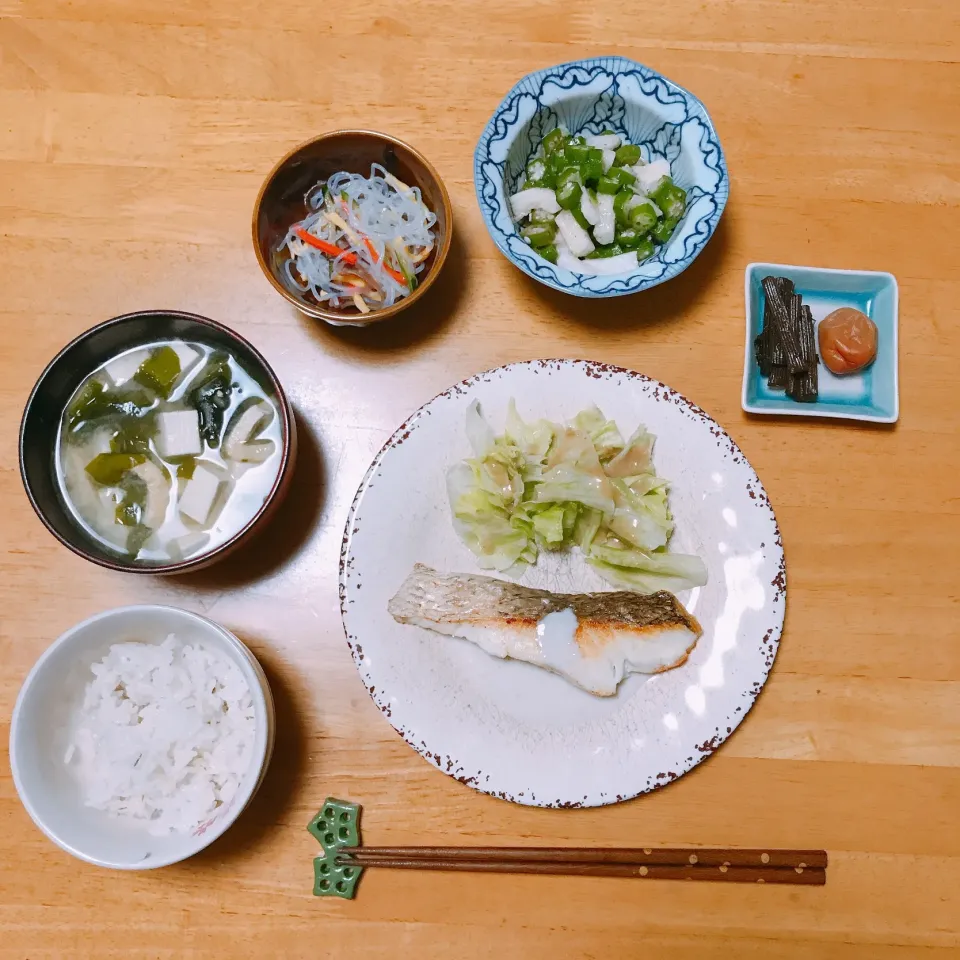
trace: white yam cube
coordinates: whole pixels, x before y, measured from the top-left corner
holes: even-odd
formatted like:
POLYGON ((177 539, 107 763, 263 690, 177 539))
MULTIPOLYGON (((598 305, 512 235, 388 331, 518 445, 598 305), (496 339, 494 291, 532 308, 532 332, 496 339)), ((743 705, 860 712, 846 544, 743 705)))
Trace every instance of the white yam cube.
POLYGON ((142 363, 149 357, 149 349, 136 349, 115 358, 105 365, 104 371, 112 383, 118 387, 132 379, 142 363))
POLYGON ((596 248, 588 232, 581 227, 570 211, 564 210, 556 216, 556 223, 561 236, 572 254, 577 257, 584 257, 596 248))
POLYGON ((599 221, 594 228, 594 238, 598 244, 606 245, 614 242, 616 225, 614 207, 614 196, 607 194, 598 194, 597 201, 599 213, 599 221))
POLYGON ((199 430, 199 417, 194 409, 164 411, 157 416, 157 427, 156 440, 157 450, 164 459, 185 456, 196 456, 202 452, 203 446, 199 430))
POLYGON ((551 213, 556 213, 561 210, 554 191, 548 188, 528 188, 517 193, 510 197, 510 205, 515 220, 520 220, 531 214, 533 210, 539 209, 551 213))
POLYGON ((563 250, 558 247, 558 253, 557 266, 561 268, 575 273, 582 272, 582 264, 589 261, 581 261, 572 254, 568 248, 564 246, 563 250))
POLYGON ((594 226, 599 222, 599 211, 596 200, 591 191, 584 189, 581 195, 580 207, 581 212, 588 223, 594 226))
POLYGON ((613 257, 584 261, 581 265, 581 272, 591 275, 614 275, 631 272, 638 268, 638 259, 636 251, 630 251, 613 257))
POLYGON ((192 476, 185 485, 178 506, 181 514, 202 527, 208 524, 222 481, 221 476, 208 466, 198 462, 192 476))
POLYGON ((616 134, 585 134, 584 138, 588 146, 599 148, 603 150, 610 150, 614 151, 621 146, 622 141, 620 136, 616 134))
POLYGON ((670 175, 670 166, 667 160, 659 159, 647 164, 638 164, 632 168, 637 177, 637 185, 644 193, 648 193, 656 187, 663 178, 670 175))

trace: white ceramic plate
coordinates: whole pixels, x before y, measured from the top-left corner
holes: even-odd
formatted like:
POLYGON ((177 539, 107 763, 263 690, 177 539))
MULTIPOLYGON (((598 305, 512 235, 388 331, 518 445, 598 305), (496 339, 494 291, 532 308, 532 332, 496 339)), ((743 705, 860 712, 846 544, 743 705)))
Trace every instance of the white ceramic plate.
MULTIPOLYGON (((715 421, 677 392, 636 372, 585 361, 545 360, 508 365, 470 378, 434 398, 397 429, 367 471, 348 518, 341 558, 340 594, 345 633, 358 669, 372 699, 401 736, 436 767, 476 789, 511 801, 538 806, 597 806, 627 799, 671 782, 713 752, 739 724, 761 690, 777 650, 785 607, 785 564, 778 527, 765 490, 738 447, 715 421), (534 666, 492 658, 470 643, 392 621, 386 605, 417 561, 447 572, 482 573, 453 530, 445 488, 446 469, 470 453, 464 429, 465 410, 475 398, 498 433, 511 396, 523 418, 568 419, 593 402, 628 435, 641 421, 658 437, 653 456, 658 473, 672 481, 670 502, 677 524, 671 549, 700 554, 709 569, 709 584, 679 596, 705 630, 685 665, 657 676, 629 676, 612 698, 597 698, 534 666)), ((525 572, 522 583, 562 593, 608 589, 575 552, 547 558, 525 572)))

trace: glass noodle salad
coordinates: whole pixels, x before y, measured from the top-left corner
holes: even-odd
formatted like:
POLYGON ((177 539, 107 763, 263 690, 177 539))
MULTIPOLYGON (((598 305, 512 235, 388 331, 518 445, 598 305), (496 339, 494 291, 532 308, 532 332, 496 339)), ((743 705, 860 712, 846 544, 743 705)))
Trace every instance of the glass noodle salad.
POLYGON ((318 183, 305 197, 309 214, 289 229, 279 248, 290 254, 283 268, 293 289, 310 296, 319 304, 337 308, 354 306, 363 314, 392 305, 413 291, 434 247, 436 215, 427 208, 417 187, 408 186, 378 164, 371 165, 370 177, 341 171, 318 183))
POLYGON ((569 135, 559 127, 546 135, 527 166, 520 190, 510 198, 511 209, 523 238, 539 255, 565 269, 582 274, 617 274, 635 270, 640 262, 654 255, 657 245, 667 243, 686 209, 686 192, 672 181, 669 162, 664 159, 643 159, 641 146, 628 143, 612 131, 569 135))

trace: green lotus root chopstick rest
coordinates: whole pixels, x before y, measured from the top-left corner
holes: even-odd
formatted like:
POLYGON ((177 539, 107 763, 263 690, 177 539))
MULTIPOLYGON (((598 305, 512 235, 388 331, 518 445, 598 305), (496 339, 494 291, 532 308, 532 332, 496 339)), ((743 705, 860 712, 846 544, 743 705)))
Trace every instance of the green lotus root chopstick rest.
POLYGON ((333 896, 352 900, 362 869, 356 866, 338 866, 335 860, 341 848, 360 846, 359 820, 362 807, 358 805, 328 797, 321 809, 308 825, 307 829, 321 844, 325 854, 314 859, 314 896, 333 896))

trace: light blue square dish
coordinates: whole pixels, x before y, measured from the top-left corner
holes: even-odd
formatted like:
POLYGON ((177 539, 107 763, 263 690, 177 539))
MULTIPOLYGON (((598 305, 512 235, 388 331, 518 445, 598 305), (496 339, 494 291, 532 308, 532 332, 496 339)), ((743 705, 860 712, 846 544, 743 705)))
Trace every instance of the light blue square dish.
POLYGON ((742 407, 748 413, 824 417, 894 423, 899 417, 898 367, 898 287, 895 277, 890 273, 833 269, 766 263, 750 263, 745 272, 746 332, 742 394, 742 407), (770 389, 760 371, 754 355, 754 339, 761 332, 765 299, 761 281, 768 276, 782 276, 791 280, 818 323, 839 307, 854 307, 870 317, 878 328, 878 351, 876 361, 862 372, 841 376, 833 375, 821 362, 818 373, 819 400, 811 403, 796 402, 784 392, 770 389))
POLYGON ((511 89, 485 127, 474 154, 474 179, 479 206, 490 235, 503 254, 524 273, 554 289, 577 296, 593 298, 621 296, 651 288, 678 275, 688 267, 710 241, 724 208, 729 190, 728 174, 719 139, 704 105, 689 92, 642 64, 617 56, 604 56, 557 65, 527 75, 511 89), (509 211, 508 197, 520 187, 527 163, 534 155, 544 135, 560 125, 572 132, 598 133, 609 128, 629 142, 641 146, 644 160, 667 159, 674 181, 687 192, 687 210, 670 239, 634 271, 618 275, 593 276, 570 272, 545 260, 522 239, 509 211))

